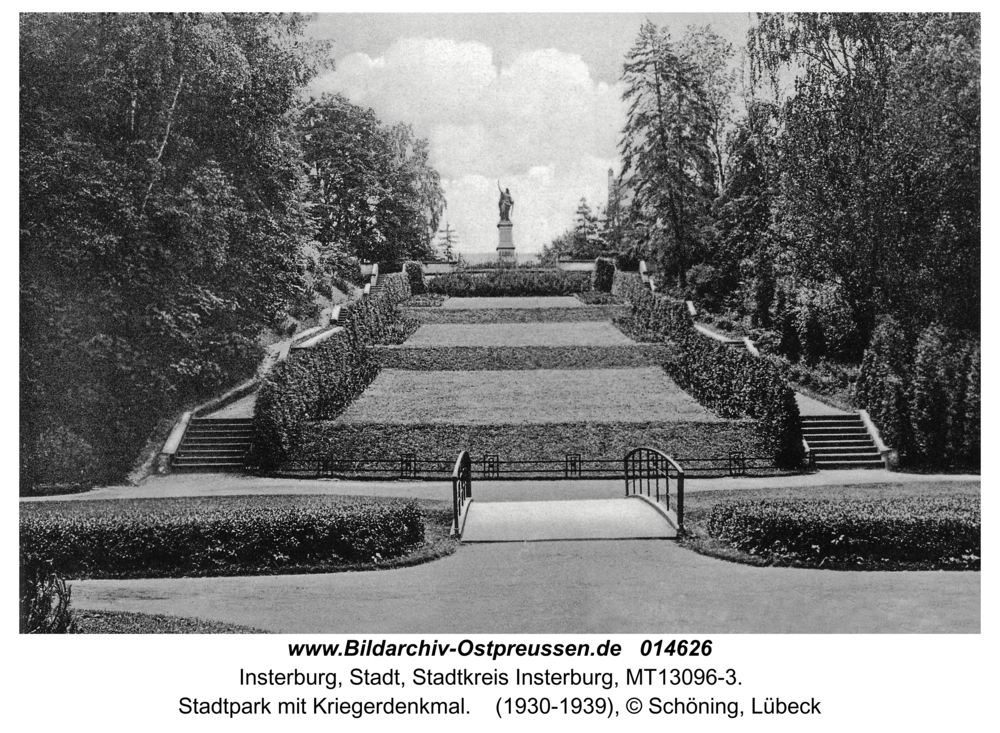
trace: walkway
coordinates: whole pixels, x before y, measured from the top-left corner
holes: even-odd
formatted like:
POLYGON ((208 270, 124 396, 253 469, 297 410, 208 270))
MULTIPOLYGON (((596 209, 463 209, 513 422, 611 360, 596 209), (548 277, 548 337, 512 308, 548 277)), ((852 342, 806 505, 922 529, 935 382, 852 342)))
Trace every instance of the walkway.
POLYGON ((795 397, 801 416, 832 416, 855 415, 858 413, 849 413, 843 410, 833 407, 800 393, 796 392, 795 397))
POLYGON ((537 496, 535 501, 515 501, 495 502, 473 501, 470 506, 462 537, 463 543, 502 542, 522 542, 568 540, 652 539, 668 539, 676 537, 676 530, 661 512, 641 498, 625 498, 558 501, 539 501, 537 496))
MULTIPOLYGON (((21 498, 21 502, 49 502, 199 496, 258 495, 305 495, 328 494, 359 496, 393 496, 413 498, 451 500, 451 481, 352 481, 332 479, 279 479, 230 474, 176 474, 152 477, 139 486, 102 487, 80 494, 44 497, 21 498)), ((886 483, 899 484, 925 482, 980 481, 980 475, 934 475, 899 473, 882 470, 857 471, 847 470, 829 470, 811 474, 771 477, 688 478, 685 485, 685 494, 703 491, 849 485, 886 483)), ((546 481, 474 481, 472 494, 476 500, 489 502, 550 500, 555 501, 624 497, 624 482, 619 480, 546 481)))
MULTIPOLYGON (((230 622, 278 632, 299 633, 650 633, 668 630, 674 633, 979 633, 981 573, 975 572, 843 572, 742 566, 702 556, 668 541, 611 540, 464 544, 455 555, 417 567, 378 572, 288 576, 72 582, 74 608, 166 614, 230 622)), ((154 478, 140 487, 109 487, 74 496, 41 498, 36 501, 248 494, 332 494, 398 496, 450 500, 451 482, 368 482, 284 480, 225 475, 185 475, 154 478)), ((474 505, 551 499, 550 507, 568 500, 611 499, 624 505, 622 481, 538 482, 477 482, 473 485, 474 505)), ((803 476, 688 480, 687 492, 775 487, 978 480, 979 476, 928 476, 875 471, 831 471, 803 476)))
POLYGON ((811 633, 978 633, 980 629, 980 572, 842 572, 741 566, 702 556, 668 541, 621 540, 604 542, 537 542, 461 546, 455 555, 420 566, 379 572, 314 575, 119 581, 80 581, 72 583, 73 605, 77 608, 166 614, 230 622, 282 633, 811 633))

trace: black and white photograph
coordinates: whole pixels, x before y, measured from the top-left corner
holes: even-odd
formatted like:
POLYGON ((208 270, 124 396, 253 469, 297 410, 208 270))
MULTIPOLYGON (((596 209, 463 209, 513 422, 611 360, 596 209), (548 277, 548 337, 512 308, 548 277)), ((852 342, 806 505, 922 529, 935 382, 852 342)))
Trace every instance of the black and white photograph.
POLYGON ((20 13, 19 19, 19 634, 628 635, 641 634, 964 635, 981 633, 981 16, 977 13, 739 13, 20 13))

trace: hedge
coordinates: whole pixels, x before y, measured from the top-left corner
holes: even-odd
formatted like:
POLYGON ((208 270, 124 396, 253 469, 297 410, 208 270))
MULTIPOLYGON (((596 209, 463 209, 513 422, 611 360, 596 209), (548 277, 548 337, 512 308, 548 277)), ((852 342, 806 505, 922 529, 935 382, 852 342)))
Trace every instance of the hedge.
POLYGON ((937 325, 931 325, 915 338, 890 319, 885 319, 877 326, 863 359, 855 390, 855 401, 869 412, 887 445, 898 450, 902 464, 940 468, 961 468, 977 470, 980 466, 981 396, 981 359, 979 337, 950 332, 937 325))
POLYGON ((423 275, 423 268, 420 262, 412 261, 408 261, 404 263, 403 270, 407 276, 409 284, 410 291, 412 295, 421 295, 426 293, 426 287, 423 275))
POLYGON ((400 311, 404 317, 414 319, 422 323, 521 323, 556 322, 609 321, 616 317, 627 316, 630 312, 629 306, 620 304, 605 304, 603 305, 587 305, 583 307, 525 308, 469 309, 450 309, 401 306, 400 311))
POLYGON ((610 293, 612 290, 615 272, 615 266, 612 260, 604 257, 600 257, 595 260, 595 268, 592 274, 592 290, 597 292, 610 293))
POLYGON ((385 423, 345 424, 324 421, 309 424, 300 449, 290 460, 314 460, 330 457, 343 459, 358 458, 395 460, 407 453, 416 453, 420 458, 453 459, 462 450, 468 450, 475 460, 487 454, 497 454, 504 460, 563 460, 568 453, 581 453, 585 458, 622 460, 629 449, 644 446, 654 446, 677 458, 716 458, 728 456, 730 451, 742 451, 749 457, 766 456, 766 446, 752 421, 615 423, 560 423, 508 425, 456 424, 389 424, 385 423))
POLYGON ((415 500, 352 499, 348 502, 331 501, 329 497, 260 497, 224 497, 199 500, 142 500, 130 502, 75 502, 54 512, 42 506, 23 508, 19 527, 23 551, 47 559, 55 572, 67 577, 164 577, 182 575, 250 574, 324 567, 343 562, 370 562, 397 556, 423 539, 424 525, 415 500))
POLYGON ((717 505, 712 511, 707 524, 708 532, 744 552, 762 557, 778 564, 800 564, 840 569, 896 569, 908 567, 958 569, 979 569, 981 520, 979 497, 959 496, 928 501, 927 497, 896 497, 849 501, 837 500, 800 501, 796 500, 735 501, 717 505))
POLYGON ((631 316, 614 321, 624 333, 639 341, 671 342, 679 349, 678 357, 664 363, 664 368, 681 388, 687 391, 704 405, 724 417, 737 418, 742 417, 757 420, 779 466, 790 467, 799 466, 803 457, 799 411, 787 379, 787 365, 771 356, 756 357, 743 349, 724 345, 700 335, 695 331, 685 303, 655 295, 644 286, 639 274, 618 272, 614 286, 617 294, 628 299, 632 306, 631 316))
POLYGON ((250 460, 261 472, 268 472, 278 466, 300 442, 302 426, 307 419, 334 418, 373 381, 378 372, 378 362, 372 357, 371 344, 403 341, 419 324, 399 317, 396 306, 410 295, 408 278, 404 273, 379 276, 384 290, 352 302, 351 317, 344 331, 311 349, 292 352, 289 359, 276 365, 261 381, 254 410, 254 434, 250 460))
POLYGON ((675 351, 669 344, 638 344, 629 346, 529 347, 451 347, 429 348, 379 347, 375 349, 375 356, 381 368, 434 371, 564 369, 633 368, 660 366, 668 359, 674 358, 675 351))
POLYGON ((428 291, 455 297, 493 297, 548 296, 570 295, 590 289, 591 282, 590 274, 585 272, 565 272, 557 270, 533 271, 522 271, 515 269, 500 269, 478 273, 456 272, 437 276, 427 284, 428 291))

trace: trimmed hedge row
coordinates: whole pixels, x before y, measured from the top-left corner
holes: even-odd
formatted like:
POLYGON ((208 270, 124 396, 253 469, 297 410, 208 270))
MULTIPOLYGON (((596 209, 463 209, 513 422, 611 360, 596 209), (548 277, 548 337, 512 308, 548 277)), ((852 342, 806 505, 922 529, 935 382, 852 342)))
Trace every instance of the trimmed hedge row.
POLYGON ((980 465, 981 435, 981 360, 979 340, 950 333, 936 324, 927 328, 913 341, 893 320, 885 320, 877 327, 863 360, 854 393, 857 403, 868 411, 887 445, 898 450, 902 463, 934 467, 979 469, 980 465))
POLYGON ((420 262, 413 261, 408 261, 403 264, 403 269, 408 279, 410 292, 414 295, 421 295, 426 293, 426 287, 423 275, 423 268, 420 262))
POLYGON ((595 260, 595 268, 592 274, 592 290, 598 292, 611 293, 613 287, 615 272, 615 266, 612 259, 600 257, 595 260))
POLYGON ((548 296, 568 295, 589 290, 591 286, 591 274, 584 272, 565 272, 557 270, 533 271, 522 271, 515 269, 499 269, 475 274, 460 272, 455 272, 438 276, 427 284, 428 291, 456 297, 493 297, 548 296))
POLYGON ((763 456, 768 454, 755 424, 750 421, 723 422, 565 423, 509 425, 411 424, 402 425, 380 423, 344 424, 333 422, 311 422, 294 459, 315 460, 323 457, 383 459, 394 460, 409 452, 427 458, 453 458, 462 450, 468 450, 476 459, 488 454, 496 454, 505 459, 534 460, 564 459, 567 453, 581 453, 585 458, 622 460, 629 449, 644 446, 654 446, 675 457, 711 458, 728 456, 730 451, 742 451, 748 456, 763 456))
POLYGON ((669 344, 638 344, 631 346, 600 347, 596 346, 564 347, 494 347, 390 348, 375 348, 375 358, 381 368, 431 371, 569 369, 632 368, 660 366, 676 353, 669 344))
POLYGON ((72 502, 54 511, 42 506, 22 506, 20 525, 21 546, 27 552, 49 559, 55 572, 67 577, 156 577, 261 573, 326 567, 347 562, 375 562, 400 555, 424 538, 424 525, 415 500, 352 499, 348 502, 331 501, 329 497, 226 497, 198 500, 143 500, 132 502, 72 502))
POLYGON ((344 331, 312 349, 293 352, 289 359, 276 365, 261 381, 254 410, 252 460, 260 471, 268 472, 280 465, 299 442, 303 425, 310 418, 334 418, 374 380, 379 369, 370 349, 372 344, 404 341, 420 324, 399 318, 396 305, 410 295, 407 275, 398 273, 379 277, 385 288, 380 292, 352 303, 352 316, 344 331))
POLYGON ((959 496, 930 501, 925 497, 902 498, 898 497, 848 501, 840 500, 801 501, 795 500, 735 501, 715 506, 706 527, 711 535, 724 540, 740 550, 782 564, 817 566, 839 569, 873 569, 911 567, 943 569, 979 569, 981 521, 979 497, 959 496))
POLYGON ((424 323, 453 323, 462 324, 495 323, 573 322, 594 321, 610 321, 617 317, 627 316, 630 312, 629 305, 590 305, 583 307, 537 308, 459 309, 450 309, 401 306, 400 311, 403 316, 424 323))
POLYGON ((665 363, 664 368, 681 388, 688 392, 704 405, 724 417, 743 417, 757 420, 779 466, 792 467, 799 465, 803 457, 799 411, 787 379, 785 363, 770 357, 755 357, 744 349, 726 346, 697 334, 683 301, 668 300, 647 290, 638 274, 617 272, 615 282, 616 294, 628 298, 632 305, 631 316, 614 321, 624 333, 639 341, 670 341, 679 348, 678 357, 665 363))

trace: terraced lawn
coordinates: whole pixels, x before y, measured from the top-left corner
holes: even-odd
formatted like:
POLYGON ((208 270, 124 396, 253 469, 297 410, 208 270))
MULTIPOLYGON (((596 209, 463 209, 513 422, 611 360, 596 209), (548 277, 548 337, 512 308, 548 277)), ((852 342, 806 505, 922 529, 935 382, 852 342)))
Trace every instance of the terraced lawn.
POLYGON ((679 388, 659 366, 630 369, 601 369, 506 371, 441 371, 383 370, 363 394, 338 418, 337 423, 446 424, 516 424, 642 422, 720 422, 719 418, 707 410, 679 388))
POLYGON ((573 346, 627 346, 635 343, 610 323, 601 321, 584 322, 540 323, 431 324, 423 324, 404 344, 408 347, 486 347, 501 346, 514 347, 543 346, 550 347, 573 346))
POLYGON ((576 308, 583 307, 583 303, 578 299, 572 296, 540 296, 534 297, 450 297, 442 303, 441 308, 449 310, 484 309, 529 309, 552 308, 576 308))

